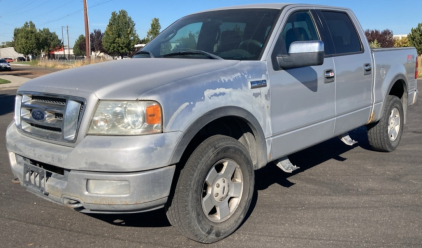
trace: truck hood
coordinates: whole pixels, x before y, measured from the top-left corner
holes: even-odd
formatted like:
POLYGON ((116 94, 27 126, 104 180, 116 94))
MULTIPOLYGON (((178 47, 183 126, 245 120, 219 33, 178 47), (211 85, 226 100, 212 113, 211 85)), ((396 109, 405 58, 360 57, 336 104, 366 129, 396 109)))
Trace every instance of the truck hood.
POLYGON ((152 89, 189 77, 206 73, 233 66, 240 62, 231 60, 182 59, 147 58, 143 59, 130 59, 106 62, 65 70, 34 79, 29 81, 20 87, 18 91, 28 91, 69 95, 85 96, 94 94, 98 99, 123 100, 132 100, 137 99, 144 93, 152 89))

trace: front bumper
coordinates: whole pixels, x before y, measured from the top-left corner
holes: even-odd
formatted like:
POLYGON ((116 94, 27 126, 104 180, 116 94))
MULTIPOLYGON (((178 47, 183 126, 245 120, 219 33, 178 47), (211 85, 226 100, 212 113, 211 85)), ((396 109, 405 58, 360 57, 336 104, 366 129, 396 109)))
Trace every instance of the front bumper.
POLYGON ((6 134, 7 146, 12 172, 27 190, 43 198, 85 213, 127 213, 148 211, 162 207, 166 203, 170 190, 175 169, 174 165, 168 166, 169 157, 179 133, 160 134, 132 137, 95 136, 87 137, 75 147, 66 147, 37 140, 19 133, 13 123, 8 128, 6 134), (24 185, 24 164, 42 167, 47 171, 47 176, 43 186, 46 193, 24 185), (116 181, 129 183, 128 191, 124 194, 90 193, 87 180, 103 180, 100 182, 116 181))
MULTIPOLYGON (((168 166, 162 168, 143 172, 127 173, 106 173, 79 171, 72 171, 64 170, 64 174, 49 173, 44 186, 46 194, 44 194, 32 188, 27 188, 29 192, 33 193, 47 200, 73 208, 78 211, 86 213, 125 213, 149 211, 163 207, 167 200, 170 190, 175 166, 168 166), (129 183, 130 187, 127 193, 119 195, 96 194, 88 192, 88 180, 124 181, 129 183)), ((24 158, 9 151, 9 156, 13 173, 19 180, 24 187, 24 158)))

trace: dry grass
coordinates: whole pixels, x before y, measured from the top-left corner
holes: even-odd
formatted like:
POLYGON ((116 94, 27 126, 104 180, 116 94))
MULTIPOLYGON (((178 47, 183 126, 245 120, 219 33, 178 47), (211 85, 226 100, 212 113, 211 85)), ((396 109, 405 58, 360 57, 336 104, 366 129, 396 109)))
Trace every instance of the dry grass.
POLYGON ((61 69, 65 69, 78 67, 86 65, 99 63, 108 61, 110 61, 102 58, 94 58, 96 59, 86 60, 79 60, 69 61, 49 60, 44 60, 34 61, 31 65, 40 67, 44 67, 61 69))
POLYGON ((422 78, 422 56, 418 56, 418 66, 419 64, 418 71, 418 78, 422 78))

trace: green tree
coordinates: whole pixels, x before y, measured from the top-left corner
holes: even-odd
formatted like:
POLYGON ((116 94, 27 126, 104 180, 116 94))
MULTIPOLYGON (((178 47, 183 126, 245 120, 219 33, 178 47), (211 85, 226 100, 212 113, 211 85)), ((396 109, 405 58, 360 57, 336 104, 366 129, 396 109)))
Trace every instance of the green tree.
POLYGON ((15 28, 14 33, 15 49, 18 53, 22 53, 26 56, 30 54, 38 54, 39 52, 39 39, 35 25, 32 21, 28 22, 24 22, 26 23, 20 28, 15 28))
POLYGON ((419 23, 417 27, 416 28, 412 28, 410 33, 408 34, 408 38, 411 45, 414 46, 417 50, 417 52, 420 56, 422 53, 422 23, 419 23))
POLYGON ((51 51, 53 51, 62 46, 62 43, 55 32, 49 32, 51 31, 47 28, 42 28, 44 29, 38 31, 38 51, 42 51, 46 54, 47 54, 51 51))
POLYGON ((398 38, 394 39, 394 47, 410 47, 411 45, 407 37, 400 37, 402 38, 398 38))
POLYGON ((86 55, 85 50, 86 49, 80 49, 81 45, 79 44, 85 44, 85 36, 81 34, 77 39, 75 42, 75 43, 73 47, 73 51, 76 57, 77 56, 84 56, 86 55))
POLYGON ((120 10, 118 14, 114 11, 113 11, 105 32, 102 39, 102 43, 104 50, 108 52, 111 55, 118 55, 123 56, 135 50, 134 46, 139 40, 138 36, 135 29, 135 24, 132 19, 125 10, 120 10))
POLYGON ((369 43, 370 47, 373 48, 381 48, 381 44, 375 39, 375 40, 369 43))
POLYGON ((145 43, 148 43, 153 39, 160 33, 161 27, 160 23, 158 18, 153 18, 151 22, 151 26, 148 32, 147 31, 147 36, 145 39, 144 37, 145 43))
POLYGON ((14 47, 14 42, 12 41, 5 41, 7 42, 2 42, 2 45, 0 46, 1 48, 14 47))

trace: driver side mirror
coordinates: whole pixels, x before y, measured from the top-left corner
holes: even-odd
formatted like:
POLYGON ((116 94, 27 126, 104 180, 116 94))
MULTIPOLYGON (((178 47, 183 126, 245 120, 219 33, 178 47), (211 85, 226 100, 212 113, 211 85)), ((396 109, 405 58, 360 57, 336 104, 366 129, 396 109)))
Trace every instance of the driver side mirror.
POLYGON ((324 54, 325 56, 324 47, 324 43, 321 41, 295 41, 290 46, 288 55, 277 55, 277 61, 281 69, 289 69, 310 66, 322 65, 324 61, 324 54))

